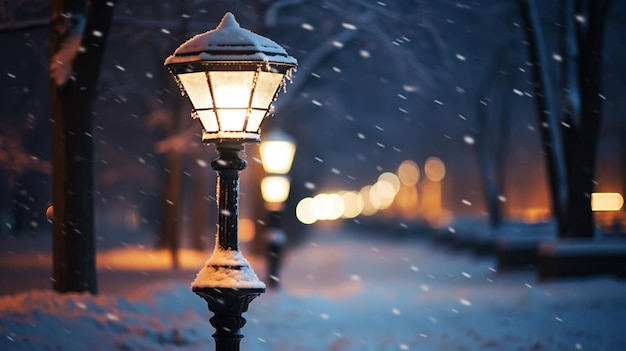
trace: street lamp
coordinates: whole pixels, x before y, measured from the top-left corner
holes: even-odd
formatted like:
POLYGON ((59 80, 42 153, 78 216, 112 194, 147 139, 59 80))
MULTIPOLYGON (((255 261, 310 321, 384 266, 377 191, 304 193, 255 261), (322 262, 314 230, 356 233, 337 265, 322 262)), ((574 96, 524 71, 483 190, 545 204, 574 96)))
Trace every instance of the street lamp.
POLYGON ((212 255, 192 283, 192 290, 207 301, 209 310, 216 314, 210 320, 216 331, 213 335, 217 351, 237 351, 243 335, 239 332, 246 322, 242 316, 251 301, 265 291, 265 284, 260 281, 239 249, 238 227, 239 195, 239 172, 246 167, 246 162, 239 155, 244 143, 260 141, 259 129, 264 119, 270 114, 271 104, 297 65, 297 61, 275 42, 241 28, 231 13, 227 13, 215 29, 195 36, 184 42, 164 63, 178 84, 183 96, 187 96, 193 105, 192 117, 200 120, 203 129, 202 142, 215 144, 219 157, 210 164, 217 173, 217 193, 218 217, 216 245, 212 255))
POLYGON ((268 175, 261 180, 261 191, 268 213, 266 226, 267 260, 267 281, 270 287, 279 287, 279 275, 283 248, 286 241, 286 236, 282 228, 280 221, 282 210, 289 193, 290 181, 287 175, 291 167, 295 153, 295 142, 292 137, 278 129, 267 131, 260 145, 260 154, 263 167, 268 175))

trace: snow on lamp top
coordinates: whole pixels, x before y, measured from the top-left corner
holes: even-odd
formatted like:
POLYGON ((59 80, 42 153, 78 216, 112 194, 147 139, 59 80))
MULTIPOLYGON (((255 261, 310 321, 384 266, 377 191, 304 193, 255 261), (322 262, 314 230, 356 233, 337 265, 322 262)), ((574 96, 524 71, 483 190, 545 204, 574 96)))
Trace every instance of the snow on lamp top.
POLYGON ((293 57, 288 55, 284 48, 271 40, 240 27, 233 14, 229 12, 225 14, 220 23, 215 29, 196 35, 184 43, 170 56, 165 60, 165 65, 203 61, 259 61, 285 64, 292 66, 297 65, 297 60, 293 57))
POLYGON ((285 78, 289 79, 297 64, 296 59, 288 55, 282 47, 271 40, 241 28, 231 13, 227 13, 216 29, 195 36, 184 43, 165 61, 165 65, 173 75, 183 95, 188 96, 194 109, 191 115, 203 124, 203 142, 246 141, 260 141, 259 129, 263 121, 270 113, 271 105, 280 90, 285 84, 285 78))

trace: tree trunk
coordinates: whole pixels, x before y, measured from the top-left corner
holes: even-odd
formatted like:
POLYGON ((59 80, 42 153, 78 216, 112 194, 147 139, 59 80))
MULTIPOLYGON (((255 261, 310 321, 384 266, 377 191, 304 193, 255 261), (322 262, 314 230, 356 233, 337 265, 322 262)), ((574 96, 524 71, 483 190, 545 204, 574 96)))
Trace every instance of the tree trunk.
POLYGON ((535 2, 534 0, 519 0, 520 7, 530 47, 530 55, 534 63, 535 91, 542 125, 550 127, 548 132, 544 127, 542 135, 547 156, 553 199, 553 204, 563 204, 555 208, 558 221, 559 238, 578 237, 592 237, 594 233, 594 225, 590 199, 593 188, 596 155, 600 126, 602 102, 601 90, 602 46, 604 23, 609 0, 589 1, 575 0, 562 1, 564 28, 562 39, 565 59, 563 88, 567 91, 563 105, 564 112, 562 125, 557 124, 555 102, 547 65, 547 55, 535 2), (560 177, 562 168, 567 173, 560 177), (574 34, 574 22, 578 30, 574 34), (562 137, 556 134, 562 130, 562 137), (578 15, 585 20, 578 20, 578 15))
POLYGON ((91 103, 95 97, 100 68, 113 13, 113 1, 90 1, 88 9, 84 1, 54 0, 51 7, 50 55, 52 64, 61 50, 67 50, 67 40, 76 28, 76 22, 86 17, 79 48, 72 61, 63 62, 71 65, 70 76, 63 83, 51 76, 50 84, 52 127, 52 168, 54 216, 53 221, 53 289, 58 292, 80 292, 87 291, 93 294, 97 294, 97 281, 95 259, 93 194, 93 162, 92 117, 91 103))
POLYGON ((170 250, 172 261, 172 269, 178 269, 178 258, 177 254, 178 246, 178 229, 180 201, 180 190, 182 167, 182 156, 180 152, 176 151, 170 151, 168 158, 168 171, 165 186, 165 195, 163 201, 163 209, 161 221, 160 247, 170 250))
POLYGON ((192 207, 191 211, 192 216, 191 221, 191 247, 198 251, 203 251, 205 247, 204 239, 208 224, 207 219, 209 215, 208 201, 206 199, 207 195, 207 183, 206 179, 208 171, 207 168, 196 165, 193 172, 192 207))
POLYGON ((550 78, 548 56, 543 33, 535 0, 520 0, 519 5, 530 57, 533 67, 533 82, 538 118, 538 124, 541 131, 542 147, 546 155, 546 163, 549 179, 552 202, 552 211, 557 223, 557 229, 559 236, 563 236, 566 207, 568 201, 567 172, 561 134, 561 125, 557 119, 556 112, 553 87, 550 78))
POLYGON ((505 93, 511 91, 512 81, 512 75, 507 71, 503 80, 504 88, 500 86, 502 71, 508 62, 506 56, 511 48, 507 45, 501 47, 495 54, 488 73, 481 81, 478 91, 479 100, 477 104, 476 120, 477 120, 476 154, 483 182, 484 196, 489 217, 489 224, 492 229, 497 229, 501 224, 503 220, 502 202, 500 198, 504 184, 506 156, 509 128, 507 107, 510 106, 510 94, 505 93), (489 99, 491 92, 495 92, 496 97, 489 99), (486 103, 479 99, 491 100, 486 103))
POLYGON ((590 198, 593 191, 593 183, 595 176, 595 165, 602 110, 601 85, 603 29, 609 1, 603 0, 585 2, 578 0, 577 5, 577 13, 584 15, 586 19, 585 23, 578 22, 578 40, 580 47, 578 66, 578 83, 581 98, 580 113, 580 123, 573 130, 575 136, 565 141, 571 144, 566 147, 572 150, 568 164, 570 177, 569 188, 570 199, 567 211, 568 215, 566 237, 592 237, 594 233, 594 221, 590 198))

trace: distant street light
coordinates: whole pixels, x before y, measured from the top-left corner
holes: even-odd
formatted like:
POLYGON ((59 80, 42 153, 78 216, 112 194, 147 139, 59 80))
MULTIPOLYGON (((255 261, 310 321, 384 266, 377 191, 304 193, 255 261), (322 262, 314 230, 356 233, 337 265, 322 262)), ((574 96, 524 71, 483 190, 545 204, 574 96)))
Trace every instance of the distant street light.
POLYGON ((214 252, 192 284, 192 290, 207 301, 209 309, 216 315, 210 320, 216 331, 213 335, 217 351, 237 351, 243 335, 239 332, 246 322, 242 316, 251 301, 265 291, 265 285, 260 281, 239 249, 238 227, 239 195, 239 172, 246 167, 246 162, 238 156, 244 142, 260 142, 259 129, 263 121, 270 113, 271 104, 297 65, 297 61, 275 42, 241 28, 231 13, 227 13, 216 29, 195 36, 184 43, 165 61, 165 65, 174 77, 183 95, 188 97, 193 105, 192 117, 199 119, 203 128, 202 141, 216 145, 218 158, 210 164, 217 173, 217 193, 218 213, 217 238, 214 252))
POLYGON ((290 181, 287 175, 291 168, 296 148, 293 138, 280 130, 274 129, 266 133, 260 144, 260 150, 262 165, 268 176, 264 177, 261 183, 262 195, 268 210, 268 216, 266 225, 267 261, 268 283, 270 287, 279 287, 279 275, 283 249, 286 242, 286 236, 282 228, 280 221, 284 203, 288 197, 290 186, 290 181))

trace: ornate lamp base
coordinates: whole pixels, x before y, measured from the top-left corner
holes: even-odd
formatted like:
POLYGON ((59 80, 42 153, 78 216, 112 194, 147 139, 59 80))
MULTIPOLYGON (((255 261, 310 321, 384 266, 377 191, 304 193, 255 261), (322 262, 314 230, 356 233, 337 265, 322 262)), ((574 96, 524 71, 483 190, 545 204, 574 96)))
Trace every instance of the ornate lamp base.
POLYGON ((211 325, 217 330, 213 335, 216 345, 216 351, 239 351, 240 340, 244 337, 240 330, 246 323, 246 319, 241 315, 248 310, 249 303, 260 294, 265 292, 265 288, 243 288, 239 289, 229 288, 202 288, 194 287, 193 292, 206 300, 210 311, 214 312, 214 316, 210 320, 211 325))

